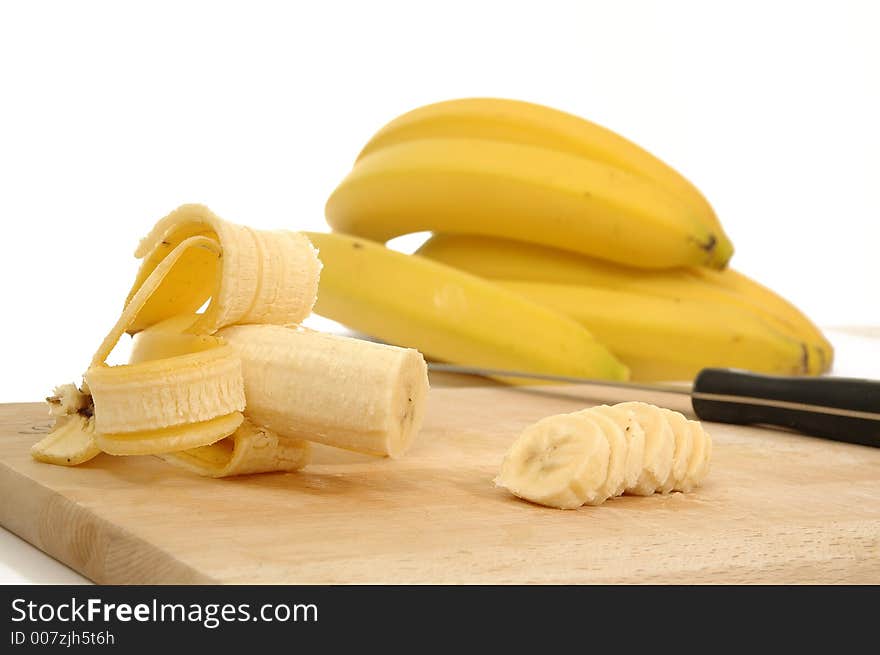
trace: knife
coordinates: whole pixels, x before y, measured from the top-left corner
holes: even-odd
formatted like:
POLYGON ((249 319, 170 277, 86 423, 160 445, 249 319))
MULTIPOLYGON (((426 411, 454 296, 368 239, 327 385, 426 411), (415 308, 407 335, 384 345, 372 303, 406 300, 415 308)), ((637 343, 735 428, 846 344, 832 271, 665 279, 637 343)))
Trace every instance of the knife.
POLYGON ((430 371, 494 377, 508 377, 591 385, 602 387, 689 395, 695 415, 702 420, 743 425, 758 424, 780 427, 832 440, 880 448, 880 381, 865 379, 830 377, 812 378, 763 375, 735 369, 707 368, 700 371, 692 384, 641 384, 490 368, 465 366, 433 362, 428 365, 430 371))

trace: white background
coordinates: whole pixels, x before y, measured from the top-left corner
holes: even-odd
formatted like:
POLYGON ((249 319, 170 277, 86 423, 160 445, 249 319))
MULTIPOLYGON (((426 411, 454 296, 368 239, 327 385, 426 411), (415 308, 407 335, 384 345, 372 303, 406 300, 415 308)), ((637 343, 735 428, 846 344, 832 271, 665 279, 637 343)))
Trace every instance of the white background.
POLYGON ((880 324, 877 296, 880 181, 880 9, 873 2, 476 2, 169 2, 5 2, 0 3, 0 186, 2 310, 0 401, 34 400, 56 383, 76 379, 117 314, 137 267, 131 251, 153 222, 182 202, 204 202, 225 218, 262 227, 323 229, 323 203, 370 134, 396 115, 427 102, 473 95, 514 97, 556 106, 609 126, 661 156, 691 178, 711 200, 738 248, 733 265, 788 296, 823 325, 880 324))

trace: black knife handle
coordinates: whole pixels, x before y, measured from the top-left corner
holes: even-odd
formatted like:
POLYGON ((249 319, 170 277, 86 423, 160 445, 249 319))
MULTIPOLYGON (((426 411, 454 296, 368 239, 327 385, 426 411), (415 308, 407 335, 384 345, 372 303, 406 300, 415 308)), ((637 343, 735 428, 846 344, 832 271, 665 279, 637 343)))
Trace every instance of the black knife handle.
POLYGON ((812 435, 839 441, 876 447, 880 447, 880 381, 861 379, 824 377, 820 378, 766 376, 738 370, 708 368, 700 371, 693 385, 692 404, 695 412, 701 420, 738 424, 764 424, 788 428, 812 435), (762 403, 779 400, 784 406, 770 406, 762 403), (856 416, 835 414, 836 409, 856 416), (710 396, 730 396, 726 400, 710 396), (876 415, 872 417, 858 416, 865 413, 876 415))

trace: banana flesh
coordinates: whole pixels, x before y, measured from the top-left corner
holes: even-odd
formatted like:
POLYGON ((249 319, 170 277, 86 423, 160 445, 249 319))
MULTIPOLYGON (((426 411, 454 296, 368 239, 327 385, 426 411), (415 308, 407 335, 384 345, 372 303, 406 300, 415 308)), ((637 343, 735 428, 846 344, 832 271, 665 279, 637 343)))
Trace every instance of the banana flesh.
POLYGON ((632 411, 618 406, 601 405, 583 411, 594 415, 599 414, 606 416, 616 423, 623 432, 625 437, 626 445, 624 452, 624 478, 617 484, 611 496, 619 496, 628 488, 634 488, 641 475, 645 449, 645 432, 632 411))
POLYGON ((536 503, 560 508, 573 509, 586 503, 597 504, 605 500, 603 494, 610 455, 609 442, 597 424, 583 414, 565 414, 546 418, 527 428, 513 445, 504 460, 496 484, 507 488, 516 495, 536 503))
POLYGON ((621 493, 625 485, 626 475, 626 457, 628 451, 624 429, 611 417, 601 412, 596 412, 589 409, 578 413, 594 422, 607 439, 609 447, 609 458, 607 472, 604 483, 600 486, 597 494, 589 501, 584 504, 599 504, 605 500, 621 493))
POLYGON ((307 330, 268 325, 228 327, 217 333, 236 351, 242 362, 247 402, 246 413, 250 420, 275 432, 281 437, 306 439, 332 446, 380 456, 399 457, 409 448, 422 423, 428 388, 427 365, 419 351, 307 330), (278 397, 286 398, 284 405, 278 405, 278 397))
POLYGON ((547 417, 526 428, 513 443, 505 456, 495 483, 519 497, 539 504, 562 509, 573 509, 585 504, 596 505, 623 492, 642 496, 673 491, 690 491, 700 485, 708 474, 712 448, 712 440, 699 422, 688 420, 679 413, 644 403, 628 402, 609 407, 601 406, 573 413, 547 417), (632 438, 637 433, 644 439, 636 443, 632 438), (638 461, 637 470, 630 465, 638 461), (634 446, 635 457, 629 457, 634 446))
POLYGON ((626 379, 627 369, 584 328, 569 318, 491 282, 420 257, 403 255, 374 242, 339 234, 306 233, 319 250, 324 265, 315 312, 384 341, 420 350, 427 356, 453 363, 611 379, 626 379))

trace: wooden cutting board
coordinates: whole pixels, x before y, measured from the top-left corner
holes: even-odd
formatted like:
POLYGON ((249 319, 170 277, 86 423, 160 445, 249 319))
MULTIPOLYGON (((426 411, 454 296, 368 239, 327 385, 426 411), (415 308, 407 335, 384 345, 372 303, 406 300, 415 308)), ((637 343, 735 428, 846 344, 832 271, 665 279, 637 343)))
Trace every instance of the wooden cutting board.
MULTIPOLYGON (((383 460, 322 448, 306 471, 217 481, 196 477, 150 457, 116 458, 104 455, 76 470, 32 462, 27 450, 49 427, 45 408, 39 404, 0 405, 0 521, 5 527, 98 583, 743 583, 880 583, 880 450, 756 428, 709 425, 715 441, 713 470, 705 487, 694 494, 615 499, 599 507, 568 511, 547 509, 515 499, 491 483, 507 445, 525 425, 547 415, 581 408, 602 401, 588 388, 491 388, 432 389, 428 419, 417 444, 402 461, 383 460)), ((684 410, 666 398, 640 398, 684 410)))

